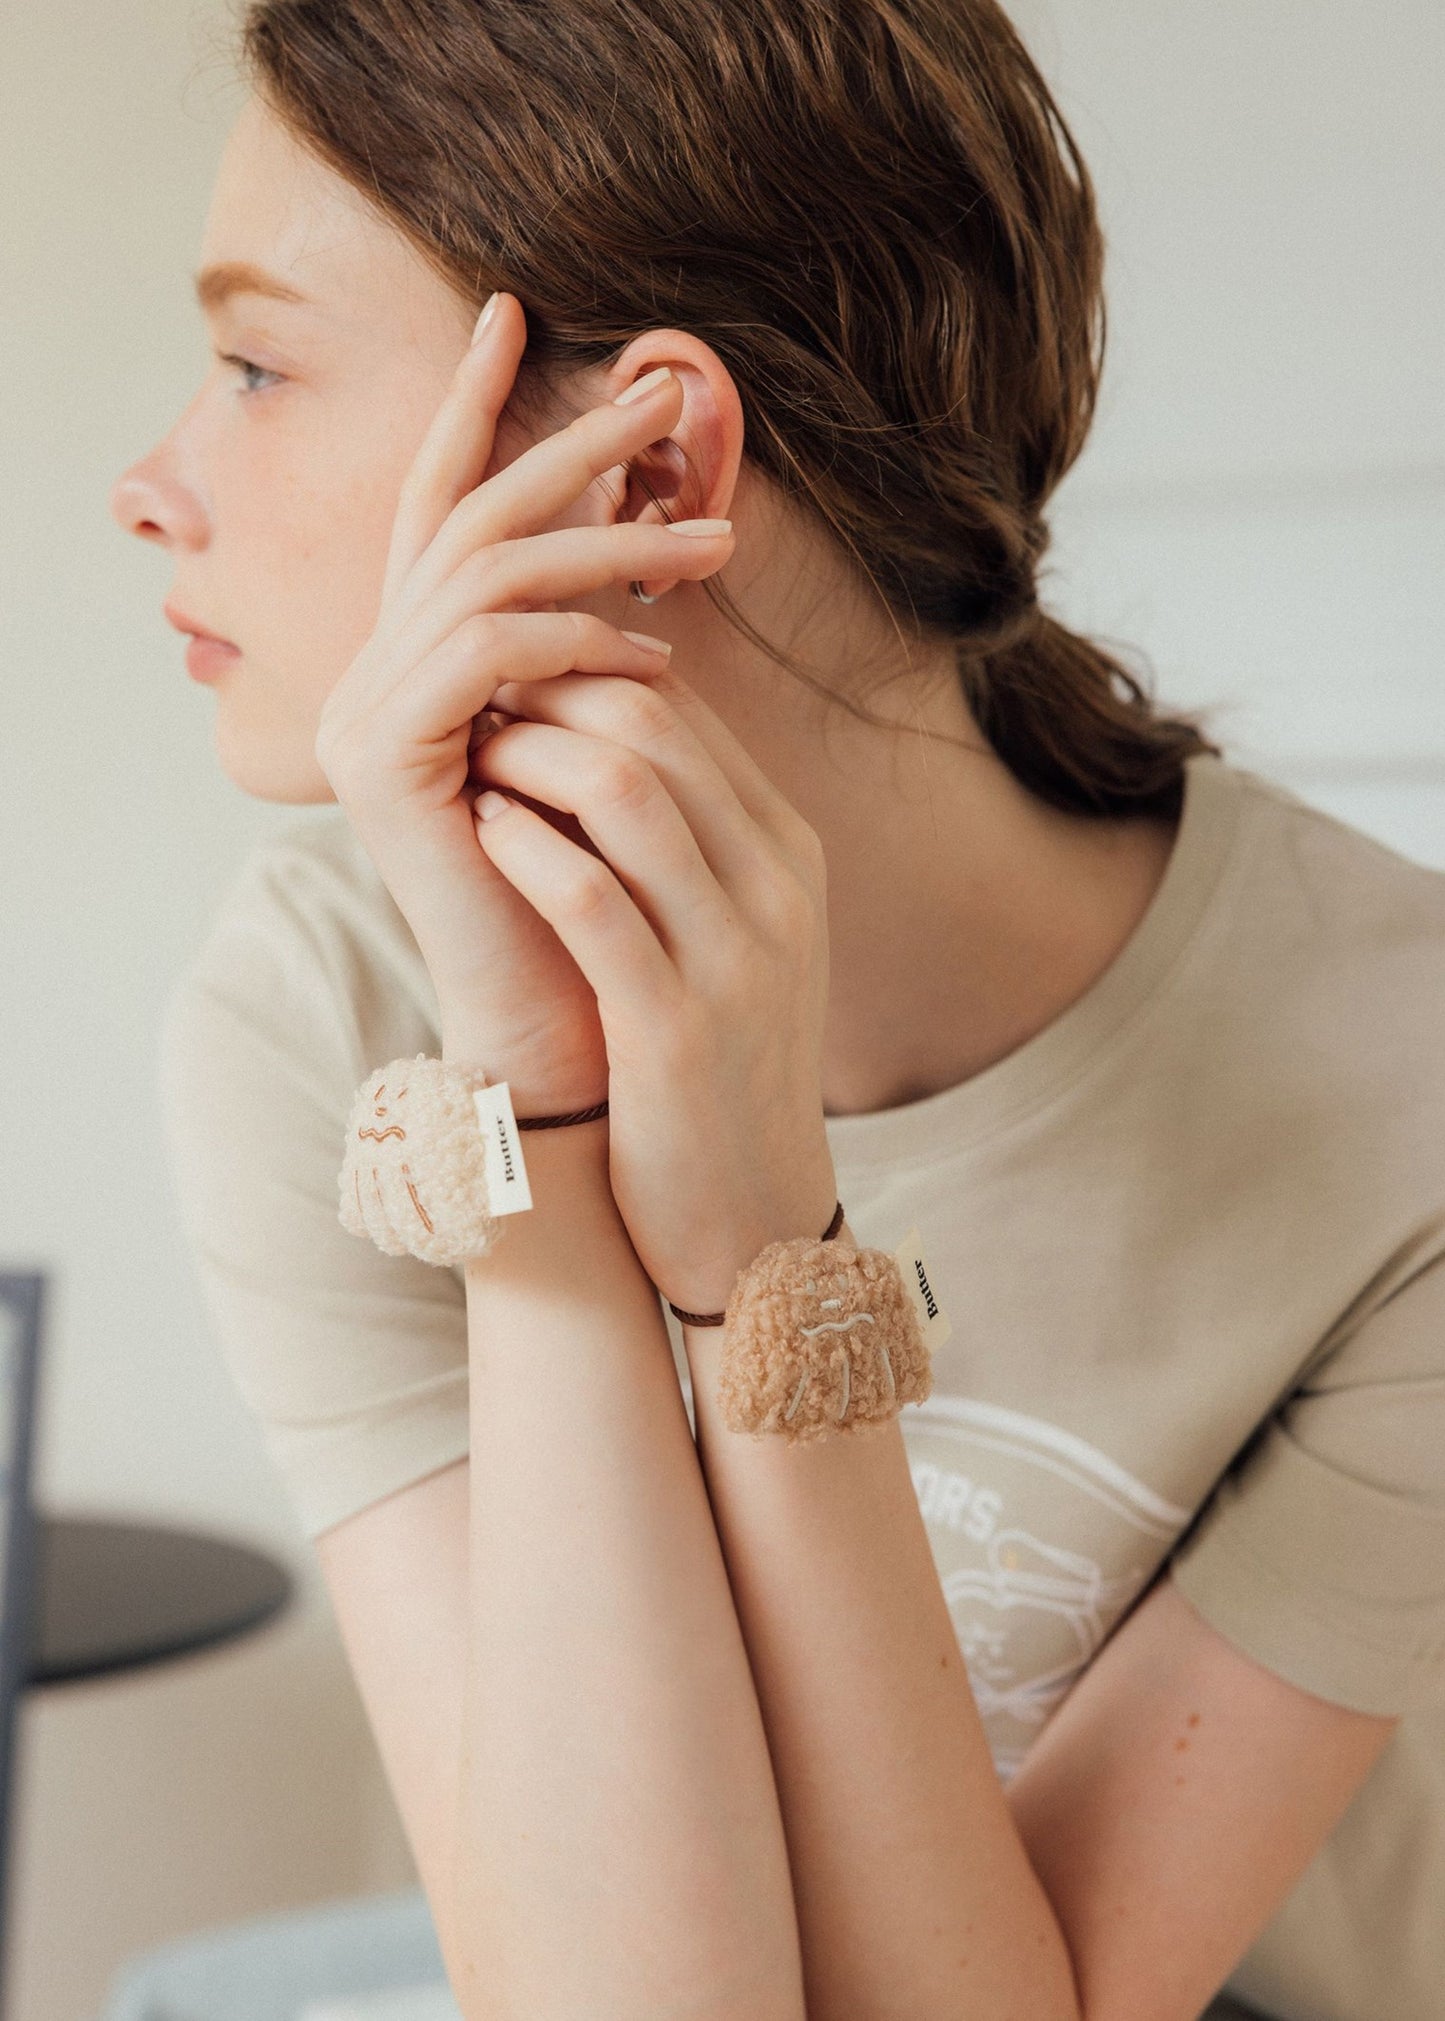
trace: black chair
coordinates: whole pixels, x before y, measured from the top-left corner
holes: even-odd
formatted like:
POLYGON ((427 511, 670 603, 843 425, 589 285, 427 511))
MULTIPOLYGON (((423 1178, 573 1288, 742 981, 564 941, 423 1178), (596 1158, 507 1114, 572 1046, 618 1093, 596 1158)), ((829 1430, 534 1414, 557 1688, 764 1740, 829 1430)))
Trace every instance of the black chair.
POLYGON ((45 1272, 0 1272, 0 2008, 4 2002, 4 1971, 7 1949, 17 1703, 28 1678, 34 1626, 36 1531, 31 1483, 37 1385, 47 1281, 45 1272))

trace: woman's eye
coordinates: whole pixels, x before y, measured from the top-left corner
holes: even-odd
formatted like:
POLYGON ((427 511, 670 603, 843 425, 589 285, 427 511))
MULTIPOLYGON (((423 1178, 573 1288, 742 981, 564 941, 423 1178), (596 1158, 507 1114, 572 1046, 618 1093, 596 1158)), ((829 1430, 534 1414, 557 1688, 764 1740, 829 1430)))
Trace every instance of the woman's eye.
MULTIPOLYGON (((221 362, 235 367, 243 374, 257 374, 263 379, 279 381, 282 375, 259 366, 242 356, 234 354, 217 354, 221 362)), ((265 389, 249 381, 239 389, 244 394, 265 389)))

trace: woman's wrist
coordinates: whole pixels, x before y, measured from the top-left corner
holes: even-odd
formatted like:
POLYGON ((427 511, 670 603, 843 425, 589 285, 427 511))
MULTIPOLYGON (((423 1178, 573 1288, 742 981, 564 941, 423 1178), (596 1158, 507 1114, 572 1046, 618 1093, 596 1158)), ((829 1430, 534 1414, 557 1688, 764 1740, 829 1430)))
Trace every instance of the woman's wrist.
MULTIPOLYGON (((830 1165, 828 1173, 790 1193, 786 1202, 779 1201, 724 1236, 720 1224, 716 1232, 719 1247, 712 1257, 695 1259, 691 1282, 680 1287, 660 1286, 668 1301, 686 1311, 708 1314, 724 1311, 737 1277, 772 1243, 800 1239, 820 1240, 835 1211, 838 1197, 830 1165), (691 1291, 691 1298, 679 1294, 691 1291)), ((725 1203, 718 1201, 719 1222, 725 1203)), ((849 1233, 844 1246, 855 1246, 849 1233)))
MULTIPOLYGON (((483 1072, 489 1084, 507 1083, 512 1111, 519 1123, 535 1117, 569 1114, 595 1107, 605 1094, 598 1091, 591 1075, 585 1079, 560 1073, 550 1061, 539 1069, 509 1061, 507 1048, 498 1045, 495 1035, 475 1032, 463 1022, 450 1026, 443 1020, 440 1057, 445 1064, 483 1072)), ((596 1121, 605 1134, 606 1117, 596 1121)))
MULTIPOLYGON (((598 1242, 610 1252, 632 1247, 611 1192, 607 1115, 584 1122, 518 1132, 515 1143, 525 1167, 532 1206, 502 1217, 498 1239, 485 1254, 468 1260, 467 1273, 539 1276, 554 1284, 569 1273, 565 1263, 570 1251, 594 1257, 598 1242)), ((443 1056, 452 1065, 483 1068, 491 1085, 506 1079, 514 1113, 520 1122, 531 1115, 570 1113, 585 1104, 562 1098, 563 1091, 512 1081, 489 1065, 484 1050, 457 1046, 443 1056)))
POLYGON ((580 1301, 584 1304, 604 1298, 640 1267, 611 1191, 605 1120, 521 1135, 532 1207, 503 1218, 500 1237, 484 1254, 466 1260, 466 1281, 533 1287, 551 1303, 580 1301))

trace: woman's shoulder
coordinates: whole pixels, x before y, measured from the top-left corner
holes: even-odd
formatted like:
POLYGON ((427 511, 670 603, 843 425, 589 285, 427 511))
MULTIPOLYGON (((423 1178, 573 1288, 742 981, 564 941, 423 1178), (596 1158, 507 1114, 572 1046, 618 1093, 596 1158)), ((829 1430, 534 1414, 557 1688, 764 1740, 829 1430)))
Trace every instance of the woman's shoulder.
POLYGON ((222 893, 199 953, 200 964, 220 959, 226 949, 240 945, 252 950, 269 947, 278 959, 303 962, 308 968, 341 969, 339 979, 355 984, 374 969, 424 999, 430 980, 409 926, 341 810, 330 808, 304 819, 287 822, 259 840, 247 854, 222 893))
POLYGON ((203 1029, 213 1049, 229 1034, 248 1045, 264 1034, 272 1051, 306 1055, 313 1068, 326 1059, 331 1078, 357 1075, 387 1056, 436 1048, 439 1017, 431 980, 409 927, 341 810, 332 808, 284 823, 252 845, 221 893, 199 945, 172 985, 164 1016, 167 1038, 172 1047, 186 1033, 203 1029))
POLYGON ((1259 856, 1260 868, 1273 871, 1280 898, 1295 895, 1307 908, 1304 917, 1315 929, 1348 940, 1378 941, 1382 934, 1418 938, 1438 951, 1445 949, 1445 871, 1408 855, 1274 779, 1242 765, 1228 764, 1224 769, 1232 776, 1255 838, 1270 845, 1259 856))
POLYGON ((261 837, 245 855, 220 897, 207 937, 207 944, 237 932, 274 936, 279 943, 288 932, 316 942, 342 935, 379 948, 414 942, 404 919, 340 808, 327 808, 302 819, 289 820, 261 837))
POLYGON ((1445 1004, 1445 873, 1403 854, 1289 789, 1244 768, 1232 768, 1227 790, 1237 797, 1233 842, 1207 933, 1169 999, 1189 1041, 1184 1054, 1166 1050, 1166 1060, 1185 1059, 1225 1129, 1244 1131, 1271 1173, 1302 1158, 1343 1190, 1404 1193, 1437 1206, 1445 1203, 1445 1073, 1441 1073, 1441 1004, 1445 1004))
POLYGON ((1219 950, 1226 969, 1234 957, 1234 980, 1262 1018, 1277 1016, 1285 1032, 1334 1032, 1340 1045, 1358 1056, 1397 1048, 1402 1068, 1408 1058, 1438 1057, 1441 1005, 1445 998, 1445 870, 1416 860, 1283 785, 1248 768, 1229 766, 1239 806, 1229 912, 1238 931, 1223 937, 1219 950))

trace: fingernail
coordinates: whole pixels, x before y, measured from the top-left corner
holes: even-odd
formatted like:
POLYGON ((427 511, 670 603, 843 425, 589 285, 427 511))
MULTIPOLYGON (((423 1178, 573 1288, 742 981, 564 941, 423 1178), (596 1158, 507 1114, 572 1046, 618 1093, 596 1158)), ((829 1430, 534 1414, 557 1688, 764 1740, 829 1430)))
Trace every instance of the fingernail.
POLYGON ((655 652, 665 656, 670 656, 673 649, 672 643, 636 631, 624 630, 621 634, 645 650, 655 652))
POLYGON ((613 404, 625 405, 650 396, 661 389, 664 383, 675 377, 667 366, 661 366, 646 374, 616 397, 613 404))
POLYGON ((506 811, 513 803, 503 795, 494 791, 489 790, 479 795, 473 805, 480 820, 487 821, 506 811))
POLYGON ((493 317, 498 298, 498 292, 494 291, 489 297, 481 312, 473 331, 471 341, 473 345, 481 339, 493 317))
POLYGON ((708 537, 729 533, 732 529, 731 519, 709 519, 703 518, 684 521, 667 523, 666 530, 688 536, 708 537))

